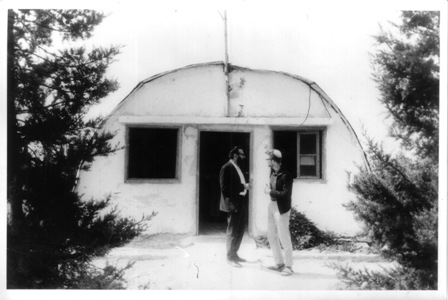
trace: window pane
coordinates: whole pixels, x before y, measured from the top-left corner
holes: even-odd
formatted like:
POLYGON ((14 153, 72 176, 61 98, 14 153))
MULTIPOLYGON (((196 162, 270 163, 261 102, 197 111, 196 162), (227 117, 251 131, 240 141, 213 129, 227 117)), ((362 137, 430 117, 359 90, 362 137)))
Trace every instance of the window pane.
POLYGON ((322 135, 320 131, 300 131, 287 130, 283 131, 273 131, 273 147, 282 151, 283 157, 283 164, 285 168, 291 172, 294 178, 303 177, 309 177, 322 178, 322 135))
POLYGON ((128 178, 144 178, 153 179, 157 178, 164 179, 176 177, 177 140, 177 129, 143 128, 129 128, 129 150, 128 173, 128 178))
POLYGON ((315 154, 317 153, 316 142, 316 134, 300 134, 300 145, 301 149, 300 150, 300 154, 315 154))
POLYGON ((300 176, 317 176, 316 169, 316 167, 314 166, 305 166, 301 165, 300 168, 300 176))
POLYGON ((300 159, 300 165, 303 166, 315 166, 316 164, 316 158, 311 156, 302 156, 300 159))

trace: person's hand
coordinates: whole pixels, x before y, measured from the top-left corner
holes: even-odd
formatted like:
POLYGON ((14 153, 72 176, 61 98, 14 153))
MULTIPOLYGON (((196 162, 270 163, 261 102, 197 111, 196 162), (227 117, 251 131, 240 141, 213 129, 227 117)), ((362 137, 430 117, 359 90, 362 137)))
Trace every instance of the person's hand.
POLYGON ((251 188, 251 184, 250 183, 246 183, 245 185, 245 189, 248 190, 252 189, 251 188))
POLYGON ((266 184, 264 190, 265 194, 270 194, 271 190, 269 186, 267 185, 269 184, 266 184))
POLYGON ((228 201, 229 205, 228 204, 229 208, 229 209, 231 212, 236 211, 236 208, 233 203, 229 202, 228 201))

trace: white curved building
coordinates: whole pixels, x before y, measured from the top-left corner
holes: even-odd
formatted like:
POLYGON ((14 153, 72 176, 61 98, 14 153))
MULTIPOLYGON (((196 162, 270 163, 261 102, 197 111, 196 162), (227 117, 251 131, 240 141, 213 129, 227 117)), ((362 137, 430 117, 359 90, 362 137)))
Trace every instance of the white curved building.
POLYGON ((345 235, 352 235, 360 231, 361 225, 355 221, 352 213, 342 206, 355 196, 346 189, 349 177, 346 173, 356 170, 356 165, 366 165, 365 155, 355 133, 347 120, 332 100, 312 81, 286 73, 262 70, 254 70, 230 65, 227 72, 222 61, 189 66, 154 76, 139 83, 136 87, 116 108, 105 121, 103 129, 117 133, 111 142, 126 146, 112 156, 96 158, 90 171, 81 174, 78 190, 86 199, 103 197, 110 193, 112 197, 112 205, 117 205, 122 214, 139 218, 154 211, 159 214, 150 222, 148 233, 165 232, 199 234, 213 227, 223 228, 226 218, 219 210, 219 170, 228 159, 227 154, 231 147, 238 144, 245 149, 248 164, 246 170, 253 188, 249 194, 249 207, 248 230, 254 236, 265 234, 267 226, 267 206, 270 200, 263 190, 269 176, 265 150, 272 148, 280 149, 284 156, 284 165, 294 174, 293 205, 310 219, 322 230, 328 230, 345 235))

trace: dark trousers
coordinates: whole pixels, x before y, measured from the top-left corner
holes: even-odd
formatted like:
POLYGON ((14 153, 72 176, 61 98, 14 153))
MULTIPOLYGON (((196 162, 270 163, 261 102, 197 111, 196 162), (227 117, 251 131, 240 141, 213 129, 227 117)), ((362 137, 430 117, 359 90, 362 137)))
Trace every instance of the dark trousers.
POLYGON ((227 248, 227 259, 231 260, 235 259, 238 255, 237 256, 237 251, 239 250, 243 236, 245 231, 247 212, 247 206, 243 205, 237 212, 229 212, 227 218, 227 231, 226 229, 227 240, 226 244, 227 248))

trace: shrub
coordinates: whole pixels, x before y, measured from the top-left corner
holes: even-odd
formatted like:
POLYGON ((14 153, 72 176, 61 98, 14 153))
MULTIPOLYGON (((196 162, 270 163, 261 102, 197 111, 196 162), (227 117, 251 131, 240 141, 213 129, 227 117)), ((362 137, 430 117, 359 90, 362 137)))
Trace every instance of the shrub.
POLYGON ((294 250, 300 250, 315 247, 319 245, 330 245, 336 243, 336 237, 333 233, 329 232, 325 232, 321 230, 301 212, 297 211, 297 209, 293 207, 291 210, 290 225, 290 229, 292 242, 294 250))
POLYGON ((399 266, 389 269, 383 269, 383 272, 369 271, 368 269, 356 270, 348 266, 342 266, 337 264, 333 264, 330 266, 339 271, 338 272, 338 277, 346 284, 347 288, 357 290, 430 290, 437 285, 437 276, 428 276, 427 272, 413 268, 410 268, 399 266))
POLYGON ((397 276, 393 283, 387 284, 388 287, 401 288, 428 288, 431 284, 433 289, 437 289, 438 255, 438 241, 437 168, 424 160, 413 161, 402 156, 392 157, 384 153, 381 147, 371 141, 368 149, 373 167, 371 171, 361 168, 354 181, 349 187, 357 195, 357 201, 350 202, 347 208, 355 213, 356 217, 367 225, 373 245, 378 249, 383 257, 395 260, 401 265, 401 269, 395 271, 392 275, 397 276))
MULTIPOLYGON (((333 233, 321 231, 319 228, 302 213, 297 211, 297 209, 293 207, 291 210, 290 223, 290 228, 291 238, 294 250, 299 250, 311 248, 318 246, 328 246, 337 243, 336 237, 333 233)), ((265 247, 270 248, 268 238, 265 236, 259 236, 254 238, 257 248, 261 248, 265 247)))
POLYGON ((75 270, 69 270, 73 273, 71 275, 70 286, 66 286, 66 288, 87 289, 126 289, 127 285, 125 278, 124 280, 125 271, 131 268, 134 264, 134 262, 130 262, 123 267, 118 267, 114 265, 107 263, 104 268, 98 268, 94 266, 90 265, 86 268, 84 268, 78 272, 72 272, 75 270))

